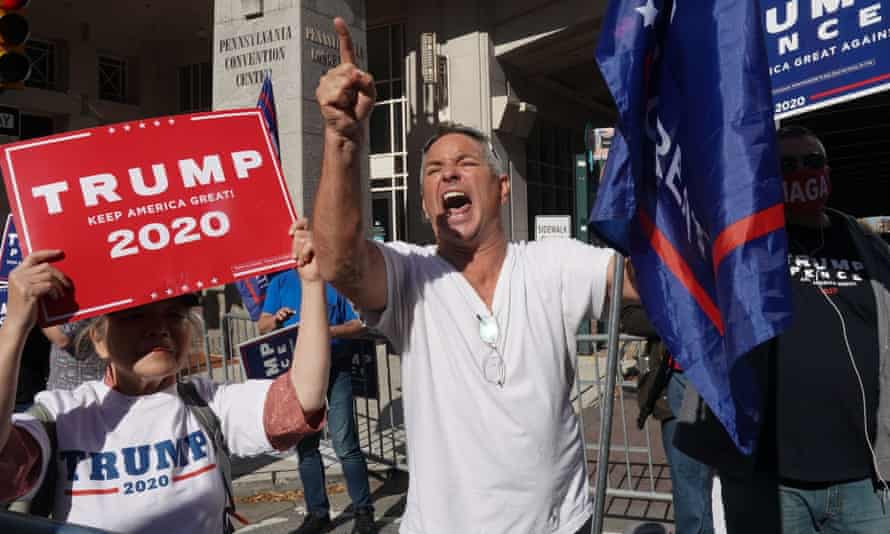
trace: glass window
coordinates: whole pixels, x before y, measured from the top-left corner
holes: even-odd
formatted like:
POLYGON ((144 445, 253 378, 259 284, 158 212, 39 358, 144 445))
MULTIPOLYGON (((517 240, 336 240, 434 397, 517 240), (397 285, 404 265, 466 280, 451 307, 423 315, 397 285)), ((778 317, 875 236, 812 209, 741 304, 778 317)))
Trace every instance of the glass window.
POLYGON ((99 56, 98 69, 98 76, 99 98, 105 100, 124 103, 127 101, 127 65, 125 60, 120 59, 108 56, 99 56))
POLYGON ((393 241, 392 222, 391 218, 392 214, 391 204, 392 200, 390 192, 384 191, 382 192, 374 192, 372 196, 372 224, 371 235, 372 239, 379 241, 393 241))
POLYGON ((57 53, 55 43, 31 39, 25 43, 25 53, 30 61, 31 65, 31 72, 24 84, 29 87, 52 90, 57 89, 56 72, 57 53))
POLYGON ((573 147, 583 144, 583 137, 581 133, 551 123, 539 117, 529 136, 526 145, 527 166, 526 171, 529 228, 534 228, 535 215, 572 215, 574 208, 574 155, 576 151, 573 147))
POLYGON ((389 82, 384 82, 380 83, 376 83, 377 97, 377 101, 381 102, 392 99, 391 87, 393 85, 389 82))
POLYGON ((403 44, 402 27, 398 25, 390 26, 391 30, 390 35, 390 78, 394 79, 398 79, 402 78, 402 70, 404 62, 403 55, 403 44))
POLYGON ((403 84, 404 61, 404 31, 401 25, 390 25, 371 29, 367 33, 369 70, 375 78, 378 96, 376 106, 370 121, 370 153, 376 158, 384 158, 392 161, 391 171, 384 171, 385 177, 375 173, 370 185, 372 192, 372 237, 381 240, 403 239, 406 235, 407 183, 411 182, 405 163, 407 155, 405 151, 406 141, 405 125, 407 101, 403 84))
POLYGON ((369 30, 367 34, 368 58, 369 71, 377 81, 387 81, 391 78, 390 73, 390 49, 389 26, 369 30))
POLYGON ((391 104, 381 104, 377 105, 370 118, 370 154, 376 154, 389 153, 393 151, 392 148, 390 134, 391 127, 390 114, 391 104))
POLYGON ((195 64, 179 67, 180 111, 185 112, 207 111, 211 109, 212 103, 212 75, 209 61, 195 64))
POLYGON ((403 110, 403 106, 394 103, 392 107, 393 111, 393 152, 400 152, 404 150, 404 139, 405 135, 402 114, 403 110))

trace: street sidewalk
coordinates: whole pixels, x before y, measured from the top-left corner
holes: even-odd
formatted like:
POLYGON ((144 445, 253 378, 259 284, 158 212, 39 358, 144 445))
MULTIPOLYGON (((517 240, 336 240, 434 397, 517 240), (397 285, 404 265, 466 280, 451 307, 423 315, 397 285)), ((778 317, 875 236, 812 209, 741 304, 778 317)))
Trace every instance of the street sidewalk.
MULTIPOLYGON (((301 483, 298 476, 296 454, 277 457, 268 455, 251 459, 233 458, 233 489, 237 503, 237 511, 251 522, 246 527, 236 523, 238 533, 288 534, 296 530, 303 521, 305 510, 301 483)), ((372 500, 375 506, 375 517, 382 534, 394 534, 398 532, 398 521, 404 509, 408 483, 408 474, 371 462, 369 466, 369 478, 372 500)), ((331 504, 332 528, 329 532, 339 534, 352 532, 352 518, 349 498, 339 464, 334 459, 333 451, 323 446, 321 452, 325 460, 327 493, 331 504)))
MULTIPOLYGON (((233 483, 238 512, 251 522, 245 526, 236 523, 238 534, 292 534, 303 521, 305 510, 295 454, 279 457, 268 455, 253 459, 233 458, 233 483)), ((407 473, 371 462, 368 467, 372 501, 375 507, 375 516, 381 534, 398 534, 400 516, 404 513, 409 478, 407 473)), ((350 501, 339 465, 334 459, 332 449, 321 447, 326 466, 327 491, 331 505, 332 527, 328 532, 336 534, 349 534, 352 530, 352 519, 350 501)), ((634 525, 640 523, 640 519, 606 517, 603 534, 621 534, 631 531, 634 525)), ((668 529, 672 531, 672 525, 667 524, 668 529)))

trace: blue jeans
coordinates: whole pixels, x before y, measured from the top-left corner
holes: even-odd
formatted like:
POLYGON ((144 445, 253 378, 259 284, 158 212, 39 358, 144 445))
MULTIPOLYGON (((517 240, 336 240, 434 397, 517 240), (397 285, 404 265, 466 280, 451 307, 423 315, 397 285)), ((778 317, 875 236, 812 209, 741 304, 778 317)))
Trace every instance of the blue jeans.
MULTIPOLYGON (((332 363, 328 393, 327 429, 336 454, 341 464, 354 511, 371 509, 367 464, 363 453, 360 448, 354 416, 352 388, 350 368, 352 363, 347 359, 334 359, 332 363)), ((320 433, 303 438, 297 446, 299 461, 299 470, 303 485, 307 511, 314 515, 328 515, 330 506, 326 491, 325 473, 319 449, 320 433)))
MULTIPOLYGON (((688 456, 673 446, 673 438, 678 422, 675 417, 662 423, 662 440, 670 467, 676 534, 713 534, 712 502, 711 498, 713 471, 710 467, 688 456)), ((679 414, 687 383, 687 379, 683 373, 673 372, 667 386, 668 402, 673 413, 679 414)))
POLYGON ((823 487, 812 487, 805 489, 779 484, 779 490, 783 529, 783 534, 826 533, 865 534, 890 533, 890 502, 882 503, 880 490, 876 490, 871 479, 865 479, 859 481, 839 483, 823 487))

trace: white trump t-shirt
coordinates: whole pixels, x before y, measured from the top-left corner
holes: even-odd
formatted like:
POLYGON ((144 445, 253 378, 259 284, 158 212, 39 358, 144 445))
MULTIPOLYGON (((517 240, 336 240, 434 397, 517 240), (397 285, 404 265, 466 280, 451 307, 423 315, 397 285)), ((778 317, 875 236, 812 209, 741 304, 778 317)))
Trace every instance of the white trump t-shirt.
MULTIPOLYGON (((65 521, 112 531, 133 533, 222 532, 225 491, 211 440, 177 394, 175 385, 154 394, 133 397, 124 395, 99 381, 90 381, 71 391, 58 390, 41 392, 34 399, 55 416, 58 443, 55 458, 50 462, 50 441, 42 424, 28 414, 15 414, 12 422, 30 432, 42 449, 43 468, 35 492, 47 469, 57 470, 54 518, 65 521)), ((218 417, 230 452, 234 455, 250 456, 272 451, 263 426, 264 402, 272 380, 248 381, 242 384, 218 385, 204 379, 192 379, 198 391, 218 417)))

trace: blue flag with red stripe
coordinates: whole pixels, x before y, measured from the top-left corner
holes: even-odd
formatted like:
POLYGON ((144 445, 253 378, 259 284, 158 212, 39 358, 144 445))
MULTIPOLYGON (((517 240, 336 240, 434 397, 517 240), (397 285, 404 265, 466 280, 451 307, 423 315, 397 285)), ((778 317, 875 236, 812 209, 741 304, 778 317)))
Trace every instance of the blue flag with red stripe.
POLYGON ((265 78, 258 98, 257 105, 261 112, 270 135, 275 153, 280 157, 277 116, 271 77, 267 75, 265 78))
MULTIPOLYGON (((236 281, 235 285, 241 297, 244 306, 253 321, 257 321, 261 313, 269 279, 268 275, 263 275, 236 281)), ((280 149, 278 131, 277 116, 271 78, 266 75, 257 102, 257 106, 260 110, 269 133, 276 156, 280 159, 280 149)))
POLYGON ((752 452, 760 425, 760 394, 752 372, 742 356, 755 346, 777 335, 790 323, 791 309, 782 193, 773 119, 770 85, 758 1, 716 0, 709 2, 673 2, 669 0, 611 0, 596 51, 597 62, 618 108, 619 120, 591 218, 594 231, 607 242, 630 257, 637 274, 638 289, 650 319, 681 367, 743 453, 752 452))

